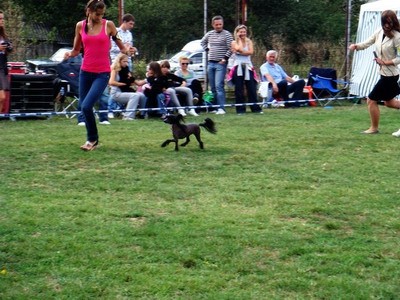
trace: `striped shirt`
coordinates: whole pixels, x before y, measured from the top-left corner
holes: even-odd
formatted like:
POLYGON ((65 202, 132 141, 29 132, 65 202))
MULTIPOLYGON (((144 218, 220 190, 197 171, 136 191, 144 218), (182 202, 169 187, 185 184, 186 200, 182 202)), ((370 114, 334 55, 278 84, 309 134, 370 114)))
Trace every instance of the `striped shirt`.
POLYGON ((206 52, 208 49, 208 60, 217 62, 224 58, 227 61, 232 54, 231 49, 231 44, 233 40, 232 34, 228 30, 223 30, 220 32, 214 31, 216 30, 211 30, 205 34, 201 41, 201 45, 206 52))

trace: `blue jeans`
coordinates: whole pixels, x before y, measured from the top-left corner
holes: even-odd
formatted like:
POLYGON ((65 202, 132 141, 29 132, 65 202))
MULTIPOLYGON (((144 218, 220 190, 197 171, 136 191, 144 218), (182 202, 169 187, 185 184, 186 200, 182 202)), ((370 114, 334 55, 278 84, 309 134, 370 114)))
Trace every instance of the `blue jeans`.
POLYGON ((162 93, 161 93, 157 95, 157 100, 158 106, 160 109, 160 114, 166 114, 168 113, 167 109, 168 103, 166 103, 166 98, 164 94, 162 93))
POLYGON ((98 73, 94 73, 83 71, 81 69, 79 77, 79 107, 80 107, 85 119, 85 123, 87 131, 87 141, 93 142, 98 140, 98 133, 96 123, 95 116, 93 112, 93 108, 95 104, 101 97, 104 91, 107 86, 110 76, 110 72, 98 73))
POLYGON ((227 70, 227 66, 228 65, 219 63, 213 62, 208 62, 208 77, 210 85, 211 91, 212 91, 214 95, 214 99, 216 99, 216 103, 221 109, 225 109, 224 108, 226 100, 225 89, 224 90, 226 72, 227 70))
MULTIPOLYGON (((99 110, 104 111, 106 111, 108 108, 108 98, 110 97, 109 94, 108 87, 106 87, 106 88, 102 94, 100 99, 99 102, 99 110)), ((107 112, 103 112, 99 113, 99 120, 100 122, 104 121, 108 121, 108 117, 107 112)), ((78 123, 83 122, 85 122, 85 118, 82 112, 77 116, 78 123)), ((81 111, 80 104, 79 102, 78 105, 78 110, 81 111)))

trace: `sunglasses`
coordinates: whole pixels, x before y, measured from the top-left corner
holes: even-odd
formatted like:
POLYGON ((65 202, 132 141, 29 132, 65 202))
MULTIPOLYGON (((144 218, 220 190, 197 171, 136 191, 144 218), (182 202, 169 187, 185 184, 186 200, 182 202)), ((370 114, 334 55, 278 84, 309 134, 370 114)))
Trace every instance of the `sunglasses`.
POLYGON ((181 65, 189 65, 189 63, 181 63, 181 65))

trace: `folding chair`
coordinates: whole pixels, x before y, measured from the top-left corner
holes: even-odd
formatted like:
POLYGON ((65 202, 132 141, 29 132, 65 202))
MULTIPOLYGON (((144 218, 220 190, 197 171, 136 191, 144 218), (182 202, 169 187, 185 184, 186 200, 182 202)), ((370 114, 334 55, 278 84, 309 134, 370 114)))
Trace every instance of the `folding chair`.
POLYGON ((336 70, 331 68, 319 68, 313 67, 310 69, 307 86, 311 86, 313 95, 318 102, 321 106, 326 106, 334 102, 340 104, 340 98, 346 96, 348 84, 347 82, 341 80, 337 80, 336 70), (328 98, 328 100, 324 99, 328 98))
MULTIPOLYGON (((69 59, 58 64, 57 67, 58 78, 69 83, 68 84, 65 94, 68 97, 73 99, 64 107, 63 112, 67 113, 71 111, 77 111, 77 107, 79 99, 79 75, 81 63, 81 60, 79 60, 79 56, 75 58, 69 59)), ((76 114, 70 115, 66 114, 66 118, 73 118, 76 114)))

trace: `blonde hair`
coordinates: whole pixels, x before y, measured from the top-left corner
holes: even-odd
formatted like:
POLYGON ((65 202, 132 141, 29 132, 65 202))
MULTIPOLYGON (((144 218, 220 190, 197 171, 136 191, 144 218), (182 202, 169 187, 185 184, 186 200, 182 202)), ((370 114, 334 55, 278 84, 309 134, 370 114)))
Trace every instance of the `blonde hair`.
MULTIPOLYGON (((247 26, 243 24, 239 25, 235 28, 234 33, 234 38, 237 44, 239 42, 238 31, 242 29, 245 29, 247 34, 248 29, 247 31, 247 26)), ((250 41, 250 40, 246 35, 245 41, 246 43, 250 41)))
POLYGON ((119 53, 114 61, 114 62, 111 66, 112 70, 114 70, 118 72, 122 69, 121 65, 121 61, 124 59, 129 59, 128 55, 125 54, 121 52, 122 53, 119 53))
POLYGON ((179 63, 180 63, 184 60, 185 60, 189 61, 190 59, 186 56, 182 56, 180 57, 179 58, 179 63))

